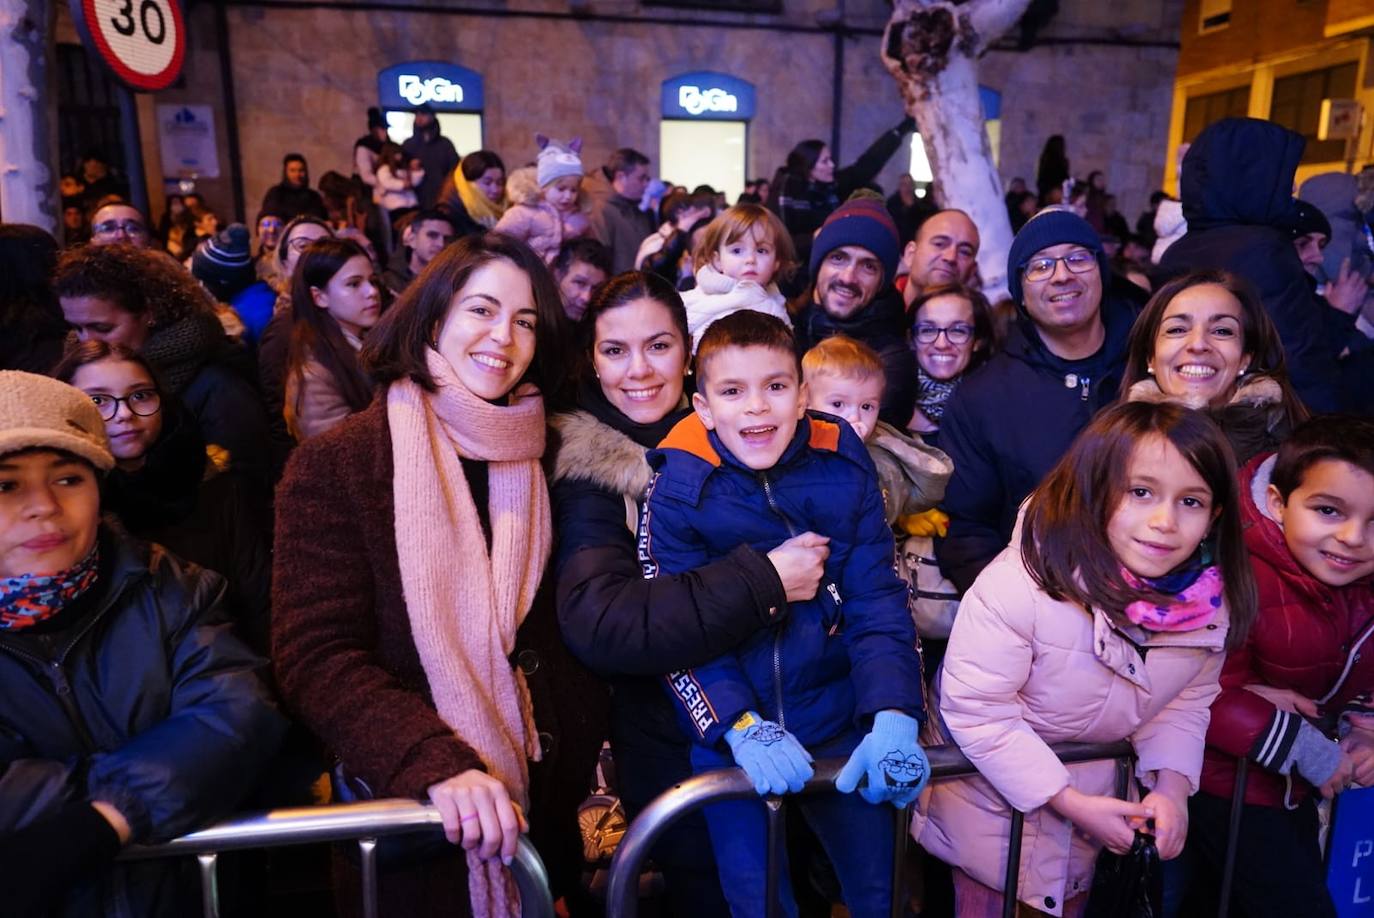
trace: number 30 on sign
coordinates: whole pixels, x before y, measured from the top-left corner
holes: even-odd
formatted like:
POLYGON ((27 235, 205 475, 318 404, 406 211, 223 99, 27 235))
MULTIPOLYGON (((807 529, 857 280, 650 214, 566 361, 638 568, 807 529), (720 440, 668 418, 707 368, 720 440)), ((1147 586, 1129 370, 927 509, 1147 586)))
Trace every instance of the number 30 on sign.
POLYGON ((172 85, 180 75, 186 47, 185 27, 179 0, 70 0, 71 11, 88 50, 96 54, 131 90, 156 91, 172 85))

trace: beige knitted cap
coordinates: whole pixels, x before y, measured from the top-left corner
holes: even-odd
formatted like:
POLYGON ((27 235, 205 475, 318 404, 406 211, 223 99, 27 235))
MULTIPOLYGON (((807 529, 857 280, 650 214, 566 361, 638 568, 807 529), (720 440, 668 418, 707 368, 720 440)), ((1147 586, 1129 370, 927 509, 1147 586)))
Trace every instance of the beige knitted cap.
POLYGON ((49 448, 68 452, 88 461, 101 470, 110 470, 114 464, 103 420, 89 396, 72 386, 49 377, 18 371, 0 371, 0 456, 30 448, 49 448))

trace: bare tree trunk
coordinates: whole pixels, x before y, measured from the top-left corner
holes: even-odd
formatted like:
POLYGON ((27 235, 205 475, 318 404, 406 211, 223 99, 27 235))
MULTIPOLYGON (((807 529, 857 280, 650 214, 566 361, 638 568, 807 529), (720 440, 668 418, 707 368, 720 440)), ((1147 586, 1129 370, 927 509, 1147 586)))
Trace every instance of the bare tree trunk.
POLYGON ((33 224, 57 235, 58 227, 55 125, 56 98, 51 89, 55 9, 48 0, 0 0, 0 217, 4 222, 33 224))
POLYGON ((1020 17, 1030 0, 975 0, 958 4, 944 0, 897 0, 884 37, 882 55, 885 66, 898 82, 907 112, 915 118, 934 174, 935 192, 943 206, 967 211, 982 236, 978 261, 985 292, 993 302, 1006 296, 1006 258, 1013 238, 1000 181, 986 134, 977 81, 976 59, 1020 17))

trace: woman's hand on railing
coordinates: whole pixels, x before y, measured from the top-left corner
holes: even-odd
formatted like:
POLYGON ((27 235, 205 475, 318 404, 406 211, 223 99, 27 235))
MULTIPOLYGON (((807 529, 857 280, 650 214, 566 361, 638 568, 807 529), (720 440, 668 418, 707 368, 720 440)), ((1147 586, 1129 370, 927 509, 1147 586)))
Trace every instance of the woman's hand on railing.
POLYGON ((1187 799, 1192 788, 1187 778, 1176 772, 1162 769, 1158 772, 1154 790, 1145 796, 1141 803, 1154 811, 1154 834, 1157 849, 1162 860, 1171 860, 1181 853, 1185 844, 1188 827, 1188 816, 1187 799))
POLYGON ((448 841, 470 851, 474 850, 483 861, 499 855, 503 863, 509 864, 515 853, 520 833, 529 829, 518 805, 512 801, 504 783, 479 770, 469 770, 428 787, 429 800, 439 810, 448 841))
POLYGON ((1142 803, 1135 803, 1107 796, 1083 794, 1069 785, 1048 801, 1050 806, 1084 833, 1104 845, 1115 854, 1127 854, 1132 847, 1136 827, 1155 815, 1154 811, 1142 803))

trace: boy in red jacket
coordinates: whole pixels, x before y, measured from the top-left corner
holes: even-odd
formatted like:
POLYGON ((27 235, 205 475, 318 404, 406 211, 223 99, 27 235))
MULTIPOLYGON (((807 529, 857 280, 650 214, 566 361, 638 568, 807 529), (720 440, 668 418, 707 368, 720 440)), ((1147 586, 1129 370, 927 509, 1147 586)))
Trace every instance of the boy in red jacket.
POLYGON ((1240 472, 1251 498, 1241 512, 1259 590, 1259 616, 1244 645, 1228 656, 1221 678, 1222 692, 1213 704, 1200 790, 1190 803, 1189 856, 1206 859, 1219 871, 1225 852, 1236 759, 1250 759, 1232 896, 1248 916, 1336 915, 1324 882, 1314 791, 1327 800, 1353 785, 1374 786, 1374 421, 1326 415, 1303 423, 1275 455, 1259 457, 1240 472))

